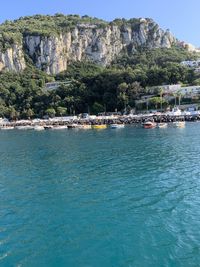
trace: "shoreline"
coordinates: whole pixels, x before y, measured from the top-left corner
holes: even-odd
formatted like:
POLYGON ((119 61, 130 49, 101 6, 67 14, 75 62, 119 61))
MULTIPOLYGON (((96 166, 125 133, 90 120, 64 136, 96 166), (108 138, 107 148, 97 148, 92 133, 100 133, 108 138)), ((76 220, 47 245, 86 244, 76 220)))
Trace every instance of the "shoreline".
POLYGON ((1 128, 11 127, 30 126, 30 127, 41 126, 45 127, 46 126, 50 126, 54 127, 59 126, 65 126, 70 128, 74 125, 80 126, 89 125, 93 126, 94 125, 108 125, 117 124, 132 125, 136 125, 144 123, 146 121, 153 121, 156 123, 171 123, 181 121, 189 122, 193 122, 200 121, 200 115, 193 115, 175 116, 163 115, 165 114, 161 115, 155 115, 149 116, 147 115, 118 116, 112 116, 114 117, 108 116, 109 117, 104 116, 100 117, 84 119, 80 118, 72 118, 68 119, 66 116, 65 118, 61 117, 46 120, 42 119, 27 120, 23 120, 7 122, 2 122, 0 125, 1 128))

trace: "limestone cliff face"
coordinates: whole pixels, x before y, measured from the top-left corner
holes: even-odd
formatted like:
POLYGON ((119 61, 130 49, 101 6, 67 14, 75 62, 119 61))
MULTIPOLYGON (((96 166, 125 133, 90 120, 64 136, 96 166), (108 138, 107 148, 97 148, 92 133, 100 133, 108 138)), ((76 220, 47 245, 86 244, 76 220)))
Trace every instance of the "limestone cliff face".
POLYGON ((19 71, 24 69, 25 65, 23 53, 26 53, 33 61, 36 67, 45 71, 50 74, 56 74, 67 69, 69 62, 78 61, 87 59, 99 64, 108 65, 118 56, 126 50, 133 54, 139 47, 144 46, 150 48, 159 48, 163 47, 170 48, 177 41, 173 35, 168 31, 164 31, 155 23, 151 20, 141 19, 134 28, 131 24, 126 24, 118 26, 113 23, 109 23, 103 27, 99 25, 91 24, 79 24, 70 31, 61 33, 58 35, 47 36, 26 34, 23 38, 23 52, 22 47, 15 45, 4 53, 0 51, 0 70, 4 68, 11 70, 19 71))
POLYGON ((17 44, 13 44, 12 46, 3 51, 0 50, 0 71, 4 70, 20 71, 24 69, 26 65, 25 64, 24 56, 23 52, 22 45, 17 44))
POLYGON ((36 67, 45 71, 50 74, 54 74, 58 73, 67 69, 68 58, 66 52, 68 39, 67 36, 61 35, 60 34, 60 37, 51 36, 53 37, 33 36, 29 35, 31 36, 26 36, 24 39, 24 43, 25 51, 33 61, 36 67))

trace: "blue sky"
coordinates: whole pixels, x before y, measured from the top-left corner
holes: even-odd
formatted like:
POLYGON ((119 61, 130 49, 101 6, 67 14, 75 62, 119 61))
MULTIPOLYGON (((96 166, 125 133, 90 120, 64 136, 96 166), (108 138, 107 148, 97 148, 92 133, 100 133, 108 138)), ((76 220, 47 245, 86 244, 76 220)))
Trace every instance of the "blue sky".
POLYGON ((134 17, 152 17, 161 27, 165 29, 169 28, 174 35, 181 40, 188 42, 200 47, 200 17, 199 13, 200 9, 200 0, 2 0, 1 7, 0 23, 7 19, 15 19, 22 16, 37 14, 51 14, 58 13, 88 15, 98 17, 107 20, 111 20, 117 17, 131 18, 134 17))

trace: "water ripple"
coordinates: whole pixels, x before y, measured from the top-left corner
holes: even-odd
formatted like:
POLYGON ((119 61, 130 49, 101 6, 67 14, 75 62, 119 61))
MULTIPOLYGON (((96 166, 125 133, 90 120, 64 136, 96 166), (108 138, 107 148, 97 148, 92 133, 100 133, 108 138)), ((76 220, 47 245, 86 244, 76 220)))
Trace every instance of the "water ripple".
POLYGON ((6 267, 15 266, 22 267, 31 266, 64 266, 75 267, 90 266, 94 267, 107 266, 133 267, 146 266, 178 266, 182 267, 199 266, 200 258, 199 248, 200 240, 200 170, 198 162, 200 151, 199 139, 200 133, 200 124, 187 124, 185 129, 177 129, 170 127, 164 131, 157 129, 146 131, 137 127, 128 127, 120 131, 71 131, 35 133, 31 131, 27 132, 12 131, 7 133, 0 131, 0 252, 0 266, 6 267))

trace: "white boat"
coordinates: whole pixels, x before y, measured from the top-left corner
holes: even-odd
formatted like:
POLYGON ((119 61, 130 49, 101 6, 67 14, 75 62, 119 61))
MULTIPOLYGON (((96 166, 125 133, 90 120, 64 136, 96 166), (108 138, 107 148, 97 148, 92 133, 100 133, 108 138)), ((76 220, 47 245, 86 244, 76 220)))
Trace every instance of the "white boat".
POLYGON ((157 126, 159 128, 167 128, 168 124, 167 126, 167 123, 158 123, 157 126))
POLYGON ((111 124, 110 127, 112 129, 120 129, 125 127, 125 125, 123 124, 111 124))
POLYGON ((77 125, 76 128, 85 130, 93 128, 90 126, 92 125, 77 125))
POLYGON ((14 128, 14 126, 2 126, 0 129, 1 130, 13 130, 14 128))
POLYGON ((33 130, 40 131, 44 130, 44 126, 37 125, 33 128, 35 129, 33 130))
POLYGON ((24 125, 26 126, 16 126, 15 129, 20 130, 30 130, 34 129, 34 127, 29 125, 24 125))
POLYGON ((67 125, 57 125, 59 126, 55 126, 51 129, 56 130, 61 130, 68 129, 67 125))
POLYGON ((180 128, 184 128, 185 126, 185 121, 176 121, 178 122, 174 122, 174 127, 180 128))

